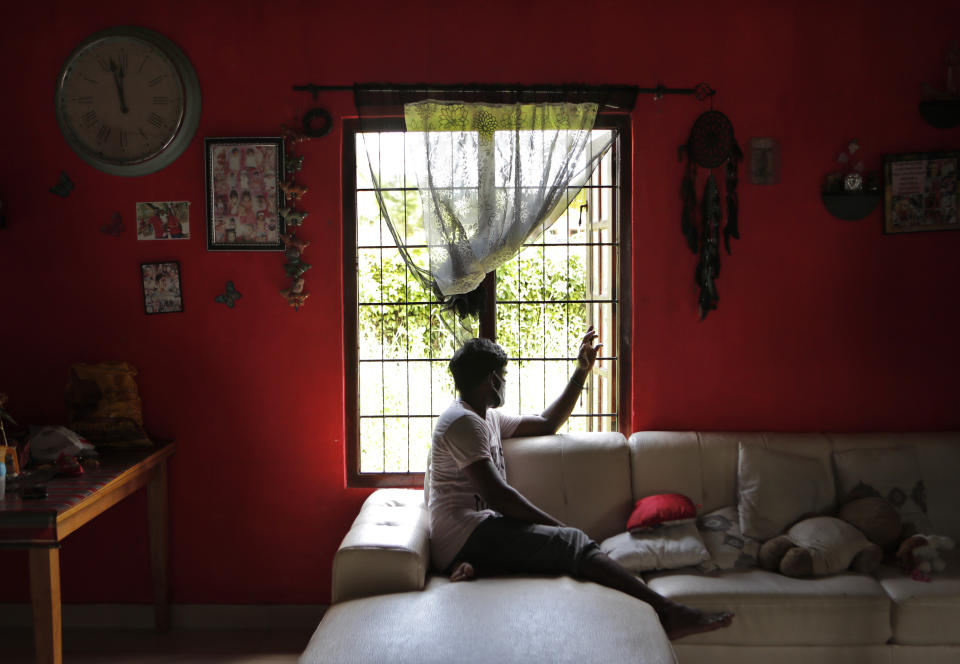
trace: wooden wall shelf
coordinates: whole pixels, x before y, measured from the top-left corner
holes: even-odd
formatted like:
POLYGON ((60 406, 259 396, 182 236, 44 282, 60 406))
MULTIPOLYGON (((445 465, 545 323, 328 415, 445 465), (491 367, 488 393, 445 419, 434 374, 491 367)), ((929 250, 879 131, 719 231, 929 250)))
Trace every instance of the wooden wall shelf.
POLYGON ((830 214, 842 220, 859 220, 869 215, 879 204, 882 196, 878 193, 840 193, 834 194, 822 193, 822 199, 825 207, 830 214))
POLYGON ((960 99, 953 100, 940 100, 920 102, 919 107, 920 113, 924 120, 930 125, 937 128, 946 129, 952 128, 960 124, 960 99))

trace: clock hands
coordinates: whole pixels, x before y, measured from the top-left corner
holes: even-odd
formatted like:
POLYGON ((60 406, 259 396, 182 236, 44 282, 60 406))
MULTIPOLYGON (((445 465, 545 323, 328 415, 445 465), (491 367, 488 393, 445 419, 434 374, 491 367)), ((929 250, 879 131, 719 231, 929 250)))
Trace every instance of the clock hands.
POLYGON ((128 113, 128 109, 125 102, 123 85, 124 71, 124 67, 118 67, 112 58, 110 60, 110 69, 113 74, 114 81, 118 92, 122 113, 128 113))

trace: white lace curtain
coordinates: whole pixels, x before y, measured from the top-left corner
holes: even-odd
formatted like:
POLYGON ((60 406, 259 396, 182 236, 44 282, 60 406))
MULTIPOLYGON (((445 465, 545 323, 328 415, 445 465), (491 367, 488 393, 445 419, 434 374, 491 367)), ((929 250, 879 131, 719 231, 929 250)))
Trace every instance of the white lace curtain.
MULTIPOLYGON (((597 103, 502 104, 468 103, 448 101, 423 101, 405 105, 407 157, 414 162, 429 253, 429 264, 425 266, 414 261, 396 222, 390 218, 380 195, 381 212, 403 257, 424 287, 447 301, 476 290, 487 274, 518 254, 524 243, 534 241, 562 215, 612 143, 614 132, 592 132, 598 107, 597 103)), ((379 189, 375 150, 364 142, 374 186, 379 189)))

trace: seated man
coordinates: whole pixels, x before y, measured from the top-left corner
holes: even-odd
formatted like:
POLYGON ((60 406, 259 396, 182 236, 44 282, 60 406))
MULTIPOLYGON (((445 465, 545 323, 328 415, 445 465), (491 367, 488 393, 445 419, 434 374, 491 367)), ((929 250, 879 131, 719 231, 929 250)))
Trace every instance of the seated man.
POLYGON ((592 581, 628 594, 652 605, 670 639, 728 626, 732 620, 732 613, 708 613, 671 601, 648 588, 641 580, 599 550, 597 543, 580 530, 566 526, 531 503, 507 482, 501 440, 511 436, 553 435, 571 414, 602 344, 593 345, 598 336, 591 325, 579 346, 577 367, 561 395, 541 415, 517 417, 496 411, 504 402, 506 355, 502 347, 487 339, 469 339, 448 363, 460 397, 441 414, 434 430, 428 470, 427 492, 431 518, 431 551, 435 564, 457 582, 477 576, 511 572, 565 574, 592 581))

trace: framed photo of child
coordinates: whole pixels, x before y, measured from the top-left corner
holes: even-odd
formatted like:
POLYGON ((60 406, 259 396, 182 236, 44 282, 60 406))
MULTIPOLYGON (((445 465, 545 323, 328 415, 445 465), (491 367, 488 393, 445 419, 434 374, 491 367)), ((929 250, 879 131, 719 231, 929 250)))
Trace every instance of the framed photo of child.
POLYGON ((206 208, 207 248, 212 251, 283 251, 280 234, 285 232, 285 224, 279 212, 283 204, 283 193, 279 188, 284 166, 283 138, 277 137, 254 138, 205 138, 205 167, 207 202, 206 208))
POLYGON ((174 261, 141 264, 141 280, 146 314, 173 313, 183 312, 183 303, 182 288, 179 262, 174 261))

